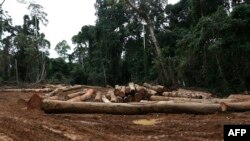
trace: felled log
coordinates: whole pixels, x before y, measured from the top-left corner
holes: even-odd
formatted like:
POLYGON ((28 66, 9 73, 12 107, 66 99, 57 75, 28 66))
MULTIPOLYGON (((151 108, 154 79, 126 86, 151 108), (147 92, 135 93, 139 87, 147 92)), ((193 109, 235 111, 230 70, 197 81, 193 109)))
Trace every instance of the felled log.
POLYGON ((145 95, 146 91, 145 88, 137 84, 135 84, 136 91, 141 94, 144 95, 145 95))
POLYGON ((128 95, 124 97, 123 100, 125 103, 128 103, 133 101, 133 99, 132 95, 128 95))
POLYGON ((231 96, 230 94, 228 98, 233 99, 242 99, 243 100, 250 99, 250 95, 236 94, 231 94, 231 96))
POLYGON ((135 90, 135 86, 133 82, 131 82, 129 83, 130 93, 135 93, 136 89, 135 90))
POLYGON ((102 101, 105 103, 111 103, 111 101, 104 95, 102 95, 102 101))
POLYGON ((68 94, 67 93, 66 99, 68 100, 78 96, 80 96, 86 93, 87 91, 87 89, 83 89, 82 91, 74 93, 68 94))
POLYGON ((45 112, 50 113, 98 113, 119 114, 136 114, 157 113, 182 113, 203 114, 210 114, 218 112, 222 111, 219 104, 211 104, 189 103, 178 103, 163 101, 158 102, 134 103, 104 103, 82 102, 74 102, 62 101, 44 100, 43 103, 42 108, 45 112))
POLYGON ((164 90, 164 86, 158 85, 154 86, 150 84, 146 83, 144 83, 143 86, 145 86, 145 87, 153 90, 159 93, 162 93, 164 90))
POLYGON ((102 102, 102 93, 99 91, 96 92, 95 101, 98 102, 102 102))
POLYGON ((124 86, 115 85, 115 89, 112 91, 114 91, 114 95, 117 96, 124 97, 125 95, 125 90, 124 86))
POLYGON ((71 86, 67 88, 68 87, 62 88, 63 93, 64 92, 74 90, 83 88, 83 86, 81 85, 73 85, 75 86, 71 86))
POLYGON ((121 86, 120 92, 119 96, 122 97, 124 97, 126 93, 126 86, 121 86))
POLYGON ((129 94, 130 92, 130 88, 131 87, 127 86, 125 88, 125 94, 129 94))
POLYGON ((118 96, 117 97, 117 101, 118 103, 122 103, 123 102, 123 98, 118 96))
POLYGON ((67 100, 67 101, 72 102, 77 102, 84 101, 89 99, 94 95, 95 91, 94 89, 88 89, 86 93, 84 95, 75 97, 71 99, 67 100))
POLYGON ((149 96, 156 95, 158 93, 154 90, 150 89, 147 88, 145 89, 147 93, 149 96))
POLYGON ((121 87, 119 85, 115 85, 114 93, 117 97, 118 96, 120 95, 120 91, 121 87))
POLYGON ((149 99, 149 100, 154 101, 167 101, 182 102, 190 102, 205 103, 218 103, 218 104, 222 102, 232 102, 235 100, 233 99, 220 99, 216 98, 212 99, 199 99, 189 98, 173 97, 157 96, 151 96, 149 99))
POLYGON ((62 88, 56 88, 56 89, 49 93, 45 94, 46 97, 51 97, 56 95, 57 94, 62 92, 62 88))
POLYGON ((163 94, 161 95, 168 97, 177 97, 188 98, 192 98, 200 99, 204 98, 200 95, 193 93, 187 92, 189 93, 186 92, 174 91, 172 92, 163 92, 163 94))
POLYGON ((250 101, 245 101, 243 102, 222 102, 221 105, 221 110, 223 111, 238 112, 243 112, 250 111, 250 101))
POLYGON ((41 92, 50 92, 53 90, 49 88, 43 88, 41 89, 3 89, 0 91, 7 92, 38 92, 36 93, 41 92))
POLYGON ((109 89, 109 92, 108 90, 107 94, 110 98, 111 100, 109 101, 113 102, 117 102, 117 99, 114 93, 114 90, 113 89, 109 89))
POLYGON ((190 97, 196 98, 200 98, 207 99, 212 97, 212 94, 207 92, 198 91, 183 89, 181 88, 177 90, 178 93, 182 95, 190 95, 190 97))
POLYGON ((143 95, 140 93, 136 93, 134 97, 134 101, 136 102, 140 102, 143 98, 143 95))

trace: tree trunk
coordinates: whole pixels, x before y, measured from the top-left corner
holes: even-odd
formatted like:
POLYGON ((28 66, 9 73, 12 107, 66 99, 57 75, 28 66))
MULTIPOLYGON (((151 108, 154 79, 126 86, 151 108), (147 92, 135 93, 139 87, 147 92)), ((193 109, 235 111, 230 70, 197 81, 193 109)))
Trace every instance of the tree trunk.
POLYGON ((232 94, 227 98, 234 99, 245 100, 247 100, 245 99, 250 100, 250 95, 234 94, 232 94))
POLYGON ((45 88, 41 89, 4 89, 0 91, 7 92, 35 92, 39 93, 40 92, 48 92, 53 91, 49 88, 45 88))
POLYGON ((143 95, 143 97, 146 93, 146 91, 144 87, 137 84, 135 84, 135 86, 137 93, 139 93, 143 95))
POLYGON ((102 95, 102 101, 105 103, 111 103, 111 101, 104 95, 102 95))
POLYGON ((211 104, 189 103, 178 103, 162 101, 161 102, 133 103, 104 103, 82 102, 74 102, 46 100, 44 100, 43 103, 42 108, 45 112, 50 113, 98 113, 119 114, 136 114, 157 113, 182 113, 203 114, 210 114, 218 112, 222 111, 219 104, 211 104))
POLYGON ((66 100, 68 100, 74 98, 78 96, 80 96, 86 93, 87 91, 87 89, 85 89, 79 92, 68 94, 67 93, 66 100))
POLYGON ((62 92, 62 86, 61 88, 57 88, 53 91, 44 95, 47 97, 51 97, 56 95, 57 94, 62 92))
POLYGON ((72 102, 77 102, 84 101, 89 99, 95 94, 95 90, 93 89, 88 89, 86 93, 84 95, 80 96, 67 100, 67 101, 72 102))
POLYGON ((129 83, 130 93, 135 93, 136 89, 135 90, 135 86, 133 82, 131 82, 129 83))
POLYGON ((231 102, 236 100, 234 99, 216 99, 218 98, 212 99, 202 99, 186 98, 172 97, 156 96, 151 96, 149 100, 154 101, 169 101, 180 102, 178 103, 183 102, 190 102, 205 103, 218 103, 218 104, 222 102, 231 102))
POLYGON ((95 99, 96 102, 102 102, 102 94, 99 90, 96 94, 95 99))
POLYGON ((111 102, 117 102, 117 99, 114 93, 114 91, 115 90, 111 89, 107 92, 107 96, 109 96, 111 100, 111 102))
POLYGON ((250 101, 246 101, 242 102, 234 102, 236 103, 232 102, 223 102, 221 103, 221 107, 222 111, 238 112, 243 112, 250 111, 250 101))
POLYGON ((146 86, 144 87, 157 91, 155 92, 162 93, 164 90, 164 86, 158 85, 154 86, 147 83, 144 83, 143 86, 146 86))
POLYGON ((64 92, 74 90, 83 88, 83 86, 81 85, 76 85, 72 86, 67 88, 68 87, 62 88, 63 93, 64 92))
POLYGON ((149 29, 150 35, 151 35, 151 39, 155 48, 156 54, 159 61, 161 73, 163 74, 163 80, 167 80, 167 82, 169 82, 168 79, 169 80, 166 69, 163 59, 160 47, 157 39, 155 35, 154 29, 154 25, 147 14, 146 13, 142 11, 133 4, 130 0, 126 0, 126 1, 134 11, 138 14, 140 18, 144 19, 145 23, 146 22, 149 29))

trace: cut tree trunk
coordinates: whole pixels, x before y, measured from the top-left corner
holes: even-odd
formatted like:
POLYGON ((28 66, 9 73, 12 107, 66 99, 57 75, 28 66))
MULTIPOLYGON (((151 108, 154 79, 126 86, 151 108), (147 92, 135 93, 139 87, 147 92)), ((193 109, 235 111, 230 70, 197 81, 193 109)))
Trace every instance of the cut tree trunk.
POLYGON ((136 90, 135 87, 135 86, 133 82, 131 82, 129 83, 130 93, 133 93, 134 94, 136 90))
POLYGON ((83 86, 81 85, 74 85, 76 86, 67 87, 69 88, 65 87, 67 88, 62 88, 63 93, 64 92, 74 90, 83 88, 83 86))
POLYGON ((221 105, 221 110, 223 111, 238 112, 243 112, 250 111, 250 101, 246 101, 242 102, 234 102, 236 103, 232 102, 222 102, 221 105))
POLYGON ((95 94, 95 90, 93 89, 88 89, 86 93, 84 95, 80 96, 67 100, 67 101, 72 102, 77 102, 84 101, 89 99, 95 94))
POLYGON ((102 101, 105 103, 111 103, 111 101, 104 95, 102 95, 102 101))
POLYGON ((95 101, 98 102, 102 102, 102 94, 99 90, 97 93, 96 91, 95 101))
POLYGON ((144 87, 137 84, 135 84, 136 91, 141 94, 144 95, 146 94, 146 91, 144 87))
POLYGON ((69 94, 66 96, 66 100, 68 100, 74 98, 78 96, 80 96, 86 93, 87 91, 87 89, 83 89, 82 91, 74 93, 69 94))
POLYGON ((227 98, 234 99, 239 99, 242 100, 240 99, 245 100, 249 100, 250 99, 250 95, 236 94, 232 94, 227 98))
POLYGON ((211 104, 189 103, 178 103, 163 101, 159 102, 135 103, 104 103, 82 102, 76 102, 45 100, 43 102, 42 108, 45 112, 50 113, 98 113, 119 114, 136 114, 157 113, 182 113, 203 114, 210 114, 218 112, 222 111, 219 104, 211 104))
POLYGON ((146 91, 149 96, 156 95, 157 93, 155 90, 149 89, 147 87, 146 91))
POLYGON ((232 102, 236 100, 234 99, 216 99, 218 98, 210 99, 199 99, 189 98, 173 97, 157 96, 151 96, 149 100, 154 101, 167 101, 182 102, 190 102, 205 103, 218 103, 218 104, 222 102, 232 102))
POLYGON ((7 92, 39 92, 37 93, 42 92, 50 92, 53 90, 49 88, 45 88, 41 89, 4 89, 0 91, 7 92))
POLYGON ((167 92, 163 92, 163 94, 161 95, 168 97, 176 97, 191 98, 202 99, 206 99, 211 98, 211 95, 209 94, 199 92, 187 90, 179 90, 177 91, 167 92))
POLYGON ((117 96, 124 97, 125 95, 125 88, 124 87, 126 86, 123 86, 115 85, 115 89, 113 90, 116 97, 117 96))
POLYGON ((143 86, 145 86, 145 87, 153 90, 159 93, 162 93, 164 90, 164 86, 158 85, 154 86, 150 84, 146 83, 144 83, 143 86))
POLYGON ((130 92, 130 88, 131 87, 127 86, 125 88, 125 94, 129 94, 130 92))
POLYGON ((136 102, 140 102, 143 98, 143 95, 140 93, 136 93, 134 97, 134 101, 136 102))
POLYGON ((117 102, 117 99, 114 93, 114 90, 113 89, 109 89, 108 93, 107 91, 107 96, 109 96, 111 100, 109 101, 113 102, 117 102))
POLYGON ((56 89, 49 93, 45 94, 46 97, 51 97, 56 95, 57 94, 62 92, 62 88, 56 88, 56 89))

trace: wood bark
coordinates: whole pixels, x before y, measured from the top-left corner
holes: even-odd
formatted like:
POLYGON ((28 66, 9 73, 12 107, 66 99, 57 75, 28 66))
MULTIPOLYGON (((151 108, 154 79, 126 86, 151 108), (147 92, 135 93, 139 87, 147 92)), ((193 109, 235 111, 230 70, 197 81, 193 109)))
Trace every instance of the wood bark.
POLYGON ((87 89, 83 89, 82 91, 74 93, 68 94, 67 93, 66 99, 68 100, 74 98, 78 96, 80 96, 86 93, 87 91, 87 89))
POLYGON ((44 88, 42 89, 4 89, 0 91, 7 92, 50 92, 53 90, 49 88, 44 88))
POLYGON ((117 96, 124 97, 125 95, 125 86, 123 86, 115 85, 114 93, 116 97, 117 96))
POLYGON ((107 93, 108 97, 109 95, 111 100, 109 101, 113 102, 117 102, 117 99, 114 93, 114 90, 113 89, 109 89, 109 91, 107 93))
POLYGON ((178 91, 167 92, 163 92, 163 94, 161 95, 168 97, 178 97, 189 98, 204 99, 208 99, 212 97, 212 94, 203 92, 195 91, 180 89, 176 90, 178 91))
POLYGON ((232 99, 236 99, 249 100, 250 99, 250 95, 236 94, 231 94, 228 98, 232 99))
POLYGON ((141 94, 144 95, 146 94, 146 91, 144 87, 137 84, 135 84, 136 91, 141 94))
POLYGON ((45 94, 46 97, 51 97, 56 95, 57 94, 62 92, 62 88, 56 88, 56 89, 49 93, 45 94))
POLYGON ((105 103, 111 103, 111 101, 104 95, 102 95, 102 101, 105 103))
POLYGON ((74 85, 76 86, 67 87, 69 88, 65 87, 67 88, 62 88, 63 93, 64 92, 74 90, 83 88, 83 86, 81 85, 74 85))
POLYGON ((178 103, 163 101, 158 102, 134 103, 104 103, 82 102, 74 102, 46 100, 44 100, 43 103, 42 108, 45 112, 50 113, 98 113, 119 114, 136 114, 157 113, 182 113, 203 114, 210 114, 218 112, 222 111, 219 104, 211 104, 189 103, 178 103))
POLYGON ((159 93, 162 93, 164 89, 164 86, 158 85, 154 86, 150 84, 146 83, 144 83, 143 86, 145 86, 145 87, 153 90, 159 93))
POLYGON ((140 93, 136 93, 134 97, 134 101, 136 102, 140 102, 143 98, 143 95, 140 93))
POLYGON ((165 80, 169 81, 169 79, 166 69, 163 59, 160 47, 157 39, 155 35, 154 26, 153 22, 150 20, 149 15, 135 6, 130 0, 126 0, 126 1, 128 4, 139 16, 141 18, 146 22, 149 29, 149 32, 151 36, 150 36, 156 51, 157 59, 159 60, 160 68, 161 68, 160 70, 163 75, 163 80, 165 80))
POLYGON ((150 89, 146 89, 146 91, 149 96, 156 95, 158 93, 154 90, 150 89))
POLYGON ((95 94, 95 90, 93 89, 88 89, 86 93, 84 95, 80 96, 67 100, 67 101, 72 102, 77 102, 84 101, 89 99, 95 94))
POLYGON ((102 102, 102 93, 99 91, 96 92, 95 101, 98 102, 102 102))
POLYGON ((205 103, 216 103, 220 104, 222 102, 232 102, 236 100, 234 99, 220 99, 216 98, 212 99, 203 99, 187 98, 173 97, 157 96, 151 96, 149 99, 149 100, 154 101, 167 101, 182 102, 190 102, 205 103))
POLYGON ((131 87, 127 86, 125 88, 125 94, 129 94, 130 92, 130 88, 131 87))
POLYGON ((233 112, 243 112, 250 111, 250 101, 245 101, 243 102, 222 102, 221 105, 221 109, 222 111, 233 112))

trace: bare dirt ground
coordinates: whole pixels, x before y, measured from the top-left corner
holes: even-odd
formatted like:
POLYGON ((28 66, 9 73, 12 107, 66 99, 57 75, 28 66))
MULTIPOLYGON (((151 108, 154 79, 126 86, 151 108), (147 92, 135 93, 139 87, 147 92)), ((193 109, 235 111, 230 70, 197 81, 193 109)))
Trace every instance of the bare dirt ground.
POLYGON ((171 141, 186 140, 188 141, 223 140, 223 124, 250 124, 250 112, 242 113, 221 113, 209 115, 174 114, 158 114, 136 115, 120 115, 98 114, 47 114, 42 111, 31 110, 27 110, 25 104, 21 99, 28 99, 35 93, 0 93, 0 141, 65 141, 72 140, 95 141, 148 141, 156 140, 159 141, 171 141))

